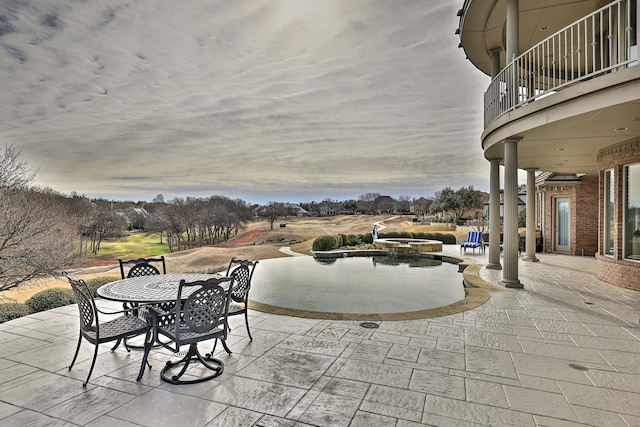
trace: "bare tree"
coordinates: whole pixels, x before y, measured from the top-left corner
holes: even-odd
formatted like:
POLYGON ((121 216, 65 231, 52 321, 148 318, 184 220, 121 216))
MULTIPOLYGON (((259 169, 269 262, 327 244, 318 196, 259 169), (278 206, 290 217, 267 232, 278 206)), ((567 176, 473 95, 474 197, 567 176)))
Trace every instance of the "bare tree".
POLYGON ((0 188, 7 189, 23 188, 30 184, 35 179, 36 173, 29 167, 27 161, 21 157, 21 152, 11 145, 5 145, 4 151, 0 151, 0 188))
POLYGON ((59 269, 70 264, 78 254, 76 246, 77 227, 65 206, 63 196, 37 189, 17 188, 12 189, 0 188, 0 290, 6 290, 17 286, 31 279, 51 276, 59 269))

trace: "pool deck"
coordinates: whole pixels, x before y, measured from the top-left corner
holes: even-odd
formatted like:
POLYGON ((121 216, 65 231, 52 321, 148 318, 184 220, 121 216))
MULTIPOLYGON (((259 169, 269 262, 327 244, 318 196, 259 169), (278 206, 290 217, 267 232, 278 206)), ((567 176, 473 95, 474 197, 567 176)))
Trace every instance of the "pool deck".
MULTIPOLYGON (((500 283, 501 271, 475 267, 478 279, 493 284, 497 291, 487 293, 487 302, 466 311, 415 320, 377 321, 378 329, 363 328, 358 321, 301 318, 251 311, 252 343, 248 340, 241 316, 233 318, 229 342, 233 355, 219 354, 226 364, 223 375, 204 384, 173 386, 160 381, 159 368, 174 355, 157 349, 151 353, 152 367, 138 384, 135 380, 141 357, 140 351, 111 350, 103 345, 89 386, 81 387, 92 357, 92 347, 85 342, 73 371, 66 370, 76 346, 78 323, 76 306, 69 306, 20 318, 0 325, 0 426, 299 426, 393 426, 397 427, 436 426, 640 426, 640 293, 611 286, 595 279, 595 259, 538 253, 539 263, 519 261, 519 277, 525 289, 506 289, 500 283)), ((466 253, 479 264, 486 264, 486 255, 466 253)), ((446 246, 444 252, 459 254, 459 246, 446 246)), ((118 306, 101 300, 102 306, 118 306)))

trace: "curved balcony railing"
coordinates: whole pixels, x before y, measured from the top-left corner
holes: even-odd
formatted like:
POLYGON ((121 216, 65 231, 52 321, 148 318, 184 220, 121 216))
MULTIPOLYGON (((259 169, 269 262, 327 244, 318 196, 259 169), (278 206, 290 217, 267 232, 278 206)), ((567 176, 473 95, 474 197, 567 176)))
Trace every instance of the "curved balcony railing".
POLYGON ((484 95, 485 119, 485 128, 495 119, 505 113, 526 105, 535 100, 582 81, 626 67, 637 64, 637 31, 634 27, 636 19, 632 16, 638 0, 617 0, 559 31, 512 60, 492 81, 484 95))

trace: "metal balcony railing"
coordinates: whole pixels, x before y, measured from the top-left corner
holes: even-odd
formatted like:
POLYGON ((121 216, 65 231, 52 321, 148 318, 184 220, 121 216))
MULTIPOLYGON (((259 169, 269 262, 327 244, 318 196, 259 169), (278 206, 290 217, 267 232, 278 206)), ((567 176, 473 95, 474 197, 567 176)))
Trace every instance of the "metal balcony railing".
POLYGON ((632 16, 633 11, 632 4, 638 0, 617 0, 559 31, 512 60, 493 80, 484 95, 485 119, 485 127, 502 114, 526 105, 535 100, 582 81, 626 67, 637 64, 637 38, 632 23, 636 23, 632 16))

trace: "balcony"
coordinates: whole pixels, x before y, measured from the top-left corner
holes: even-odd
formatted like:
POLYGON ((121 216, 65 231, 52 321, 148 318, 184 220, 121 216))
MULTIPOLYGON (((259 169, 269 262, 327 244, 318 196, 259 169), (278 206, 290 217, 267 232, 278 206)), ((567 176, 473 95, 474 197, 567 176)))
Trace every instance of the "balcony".
POLYGON ((584 81, 638 64, 637 39, 634 26, 636 12, 633 8, 635 2, 631 0, 617 0, 599 9, 555 33, 511 61, 492 81, 484 96, 484 122, 485 128, 502 115, 584 81))

